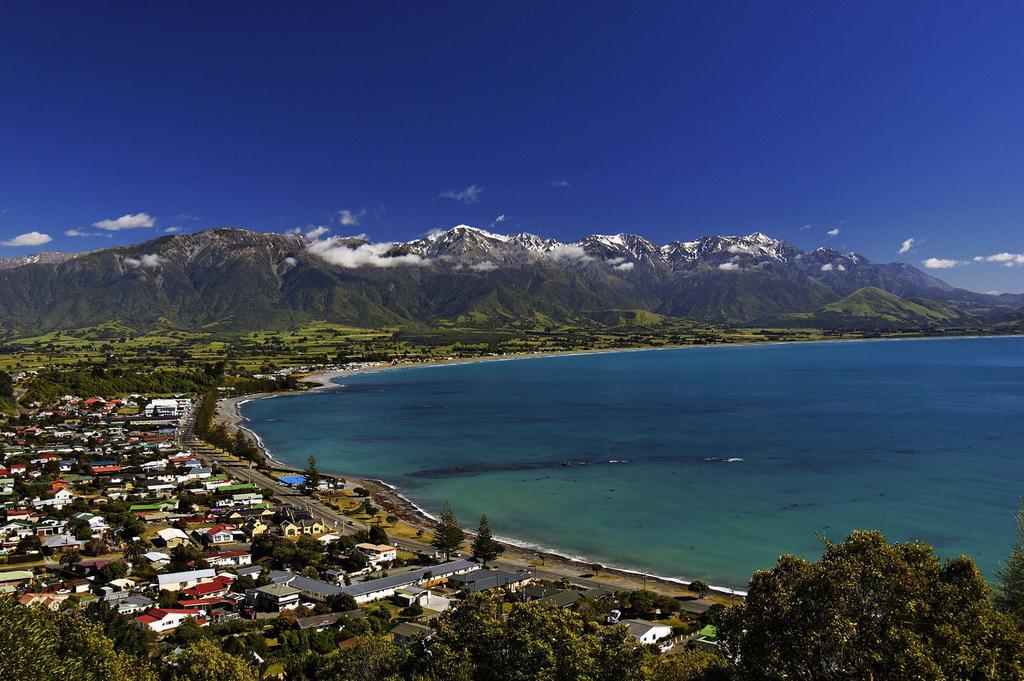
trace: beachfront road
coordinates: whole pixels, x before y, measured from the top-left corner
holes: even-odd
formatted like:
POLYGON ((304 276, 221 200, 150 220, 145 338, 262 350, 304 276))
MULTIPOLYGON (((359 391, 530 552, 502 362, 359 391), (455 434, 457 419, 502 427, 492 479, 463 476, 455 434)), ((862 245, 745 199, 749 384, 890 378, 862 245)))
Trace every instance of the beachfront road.
MULTIPOLYGON (((189 415, 179 427, 179 443, 182 448, 192 451, 204 464, 222 469, 234 479, 255 484, 260 488, 272 491, 272 498, 282 505, 306 510, 339 535, 369 529, 366 525, 353 520, 302 492, 284 485, 274 477, 231 458, 200 440, 194 433, 194 415, 189 415)), ((674 596, 680 593, 679 587, 668 586, 653 581, 642 583, 641 576, 598 579, 580 577, 578 567, 570 563, 537 566, 528 552, 509 551, 504 557, 491 563, 495 567, 512 571, 522 568, 530 568, 537 578, 552 581, 568 578, 574 583, 589 588, 611 588, 629 590, 641 588, 641 584, 652 590, 674 596)), ((390 543, 407 552, 433 554, 434 550, 427 542, 396 538, 390 543)), ((709 599, 685 600, 679 602, 684 611, 700 614, 706 610, 715 602, 709 599)))

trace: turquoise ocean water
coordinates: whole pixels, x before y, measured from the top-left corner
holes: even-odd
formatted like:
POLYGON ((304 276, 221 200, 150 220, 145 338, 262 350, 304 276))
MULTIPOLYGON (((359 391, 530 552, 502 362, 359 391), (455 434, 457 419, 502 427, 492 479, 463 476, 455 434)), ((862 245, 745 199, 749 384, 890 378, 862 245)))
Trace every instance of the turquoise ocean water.
POLYGON ((944 555, 969 554, 991 578, 1014 538, 1014 513, 1024 493, 1024 338, 984 338, 716 347, 536 358, 380 371, 343 378, 336 390, 248 402, 242 412, 276 458, 300 466, 313 453, 323 470, 384 479, 424 509, 435 513, 447 498, 467 527, 487 512, 496 534, 623 567, 742 588, 753 569, 769 566, 785 550, 813 557, 820 553, 820 535, 839 540, 854 528, 881 529, 891 540, 922 539, 944 555))

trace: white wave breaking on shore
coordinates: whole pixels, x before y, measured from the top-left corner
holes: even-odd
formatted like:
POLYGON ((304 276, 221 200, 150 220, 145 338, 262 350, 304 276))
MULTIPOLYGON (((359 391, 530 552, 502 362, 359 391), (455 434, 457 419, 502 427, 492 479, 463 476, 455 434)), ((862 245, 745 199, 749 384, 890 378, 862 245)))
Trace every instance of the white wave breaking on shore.
MULTIPOLYGON (((595 561, 583 555, 570 553, 533 542, 502 535, 495 535, 496 540, 523 550, 532 551, 587 565, 595 564, 595 561)), ((677 584, 683 587, 688 587, 693 580, 665 576, 650 572, 610 564, 606 565, 602 564, 604 568, 631 575, 644 576, 661 581, 677 584)), ((422 507, 406 495, 396 486, 380 479, 366 478, 385 487, 393 494, 408 504, 418 513, 434 522, 438 522, 438 518, 422 507)), ((718 585, 709 585, 713 591, 734 596, 745 597, 748 592, 718 585)))

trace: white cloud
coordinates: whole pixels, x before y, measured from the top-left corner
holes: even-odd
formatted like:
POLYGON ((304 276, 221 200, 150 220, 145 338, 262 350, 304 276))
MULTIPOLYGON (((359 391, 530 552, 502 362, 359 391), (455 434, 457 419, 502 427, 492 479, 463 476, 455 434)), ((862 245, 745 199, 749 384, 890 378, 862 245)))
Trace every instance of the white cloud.
POLYGON ((1011 253, 1007 252, 1000 253, 988 256, 978 256, 973 259, 977 262, 990 262, 1002 264, 1008 267, 1019 266, 1024 266, 1024 254, 1011 253))
POLYGON ((294 267, 298 262, 298 260, 294 257, 289 256, 289 257, 284 258, 284 263, 290 267, 294 267))
POLYGON ((493 262, 489 260, 486 260, 481 262, 469 265, 469 269, 480 272, 487 272, 492 271, 498 268, 498 265, 493 262))
POLYGON ((719 270, 728 271, 735 271, 740 269, 740 267, 737 263, 731 262, 727 262, 719 265, 718 268, 719 270))
POLYGON ((294 227, 285 231, 285 234, 290 235, 300 235, 302 232, 302 228, 298 227, 294 227))
POLYGON ((327 227, 323 226, 318 226, 308 230, 305 234, 305 238, 311 240, 315 240, 319 238, 331 230, 327 227))
POLYGON ((837 266, 837 270, 840 271, 846 271, 846 269, 845 265, 841 264, 838 264, 837 266))
POLYGON ((838 227, 837 227, 827 231, 826 234, 830 237, 835 237, 839 235, 841 231, 838 227))
POLYGON ((910 251, 914 247, 915 243, 915 238, 908 238, 902 242, 899 251, 900 254, 904 254, 910 251))
POLYGON ((631 262, 624 262, 614 266, 614 269, 623 272, 628 272, 635 268, 635 263, 631 262))
POLYGON ((821 266, 820 270, 824 272, 833 271, 834 267, 832 263, 826 263, 821 266))
POLYGON ((623 263, 628 260, 624 257, 618 257, 612 258, 605 261, 610 265, 615 266, 623 263))
POLYGON ((163 230, 166 234, 167 233, 171 234, 180 232, 183 228, 180 226, 173 226, 167 228, 163 230))
POLYGON ((566 179, 562 178, 556 178, 549 183, 552 188, 565 188, 570 186, 570 183, 566 179))
POLYGON ((307 246, 307 251, 329 263, 346 268, 356 268, 364 266, 387 268, 405 266, 428 266, 431 261, 416 254, 386 255, 394 247, 394 243, 361 244, 355 247, 349 246, 342 237, 331 237, 326 239, 314 241, 307 246))
POLYGON ((0 242, 0 245, 10 247, 30 247, 42 245, 52 241, 52 237, 47 234, 41 233, 37 231, 30 232, 21 234, 9 240, 0 242))
POLYGON ((91 234, 77 229, 69 229, 64 231, 64 235, 71 237, 84 237, 91 236, 91 234))
POLYGON ((559 244, 554 246, 544 254, 555 261, 566 260, 577 260, 585 262, 593 260, 592 256, 588 256, 582 246, 571 244, 559 244))
POLYGON ((143 212, 135 214, 127 214, 115 219, 109 219, 103 220, 93 223, 93 226, 102 229, 109 231, 119 231, 136 228, 150 228, 155 226, 155 219, 147 213, 143 212))
POLYGON ((811 229, 813 225, 809 224, 804 224, 806 225, 801 226, 798 231, 806 231, 811 229))
POLYGON ((952 259, 930 258, 923 261, 924 267, 930 269, 947 269, 959 266, 965 264, 963 261, 952 259))
POLYGON ((141 267, 144 268, 154 268, 163 264, 166 260, 158 254, 144 254, 138 258, 128 257, 124 258, 124 264, 128 267, 133 269, 141 267))
POLYGON ((480 195, 485 189, 475 184, 473 184, 462 190, 447 190, 438 195, 441 198, 448 198, 468 205, 478 203, 480 195))
POLYGON ((730 253, 737 254, 753 254, 753 248, 751 247, 738 244, 729 245, 726 250, 730 253))
POLYGON ((346 226, 354 226, 359 225, 362 218, 366 216, 367 212, 366 209, 355 211, 347 209, 343 209, 338 212, 338 219, 341 225, 346 226))

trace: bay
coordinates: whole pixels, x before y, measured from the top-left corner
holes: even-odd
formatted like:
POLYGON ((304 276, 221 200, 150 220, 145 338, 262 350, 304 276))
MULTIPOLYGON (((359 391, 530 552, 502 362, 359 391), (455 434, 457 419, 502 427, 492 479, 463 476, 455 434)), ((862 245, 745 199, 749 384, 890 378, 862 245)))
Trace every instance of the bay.
POLYGON ((242 412, 276 458, 301 467, 314 454, 322 470, 385 480, 430 513, 449 500, 466 527, 486 512, 496 534, 612 565, 743 589, 754 569, 771 566, 783 551, 817 557, 823 537, 838 541, 857 528, 882 530, 891 540, 920 539, 945 556, 970 554, 991 579, 1014 539, 1014 514, 1024 490, 1024 338, 1005 338, 892 340, 708 347, 531 358, 393 369, 343 377, 335 390, 247 402, 242 412))

